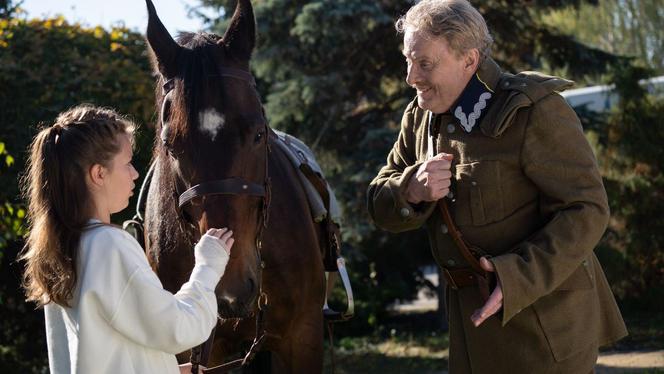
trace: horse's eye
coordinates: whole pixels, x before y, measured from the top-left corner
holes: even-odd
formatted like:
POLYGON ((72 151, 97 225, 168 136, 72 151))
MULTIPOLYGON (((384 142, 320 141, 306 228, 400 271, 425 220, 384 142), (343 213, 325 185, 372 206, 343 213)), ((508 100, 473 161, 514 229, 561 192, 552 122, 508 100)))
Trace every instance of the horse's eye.
POLYGON ((257 143, 260 143, 264 135, 264 131, 259 131, 256 135, 254 140, 256 144, 257 143))

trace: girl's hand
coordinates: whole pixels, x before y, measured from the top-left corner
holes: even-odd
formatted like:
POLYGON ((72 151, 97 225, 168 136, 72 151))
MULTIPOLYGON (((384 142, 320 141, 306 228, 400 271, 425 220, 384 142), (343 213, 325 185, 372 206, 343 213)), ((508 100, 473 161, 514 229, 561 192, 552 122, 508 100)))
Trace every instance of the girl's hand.
POLYGON ((228 255, 230 255, 230 251, 234 241, 233 235, 233 231, 227 228, 223 228, 219 229, 211 228, 205 234, 213 236, 221 240, 222 244, 228 255))

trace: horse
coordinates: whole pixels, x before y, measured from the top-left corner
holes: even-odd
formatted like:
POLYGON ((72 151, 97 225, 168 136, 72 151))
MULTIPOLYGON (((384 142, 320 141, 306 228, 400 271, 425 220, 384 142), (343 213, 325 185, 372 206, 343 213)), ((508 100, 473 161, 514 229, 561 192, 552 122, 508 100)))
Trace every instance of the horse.
MULTIPOLYGON (((147 258, 166 289, 175 292, 188 278, 194 264, 193 245, 208 228, 228 227, 233 230, 235 241, 226 270, 216 290, 219 316, 208 366, 222 363, 248 349, 262 330, 260 351, 270 353, 263 356, 262 364, 246 370, 262 371, 268 368, 274 373, 322 373, 324 319, 321 311, 325 300, 325 280, 321 247, 324 235, 320 226, 312 221, 304 190, 293 168, 284 154, 274 149, 275 136, 268 125, 250 68, 250 59, 255 43, 255 20, 250 0, 239 0, 224 37, 206 33, 182 33, 174 40, 160 20, 151 0, 146 0, 148 11, 147 39, 157 80, 156 105, 158 113, 151 174, 145 211, 145 242, 147 258)), ((180 362, 187 359, 178 354, 180 362)))

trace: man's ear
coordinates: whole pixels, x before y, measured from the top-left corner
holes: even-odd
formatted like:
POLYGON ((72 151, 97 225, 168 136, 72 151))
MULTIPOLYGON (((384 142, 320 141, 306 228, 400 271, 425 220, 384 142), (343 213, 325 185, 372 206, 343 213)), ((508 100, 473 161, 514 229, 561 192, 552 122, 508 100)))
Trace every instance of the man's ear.
POLYGON ((98 164, 94 164, 89 168, 88 175, 89 179, 93 186, 100 187, 104 185, 106 173, 106 169, 102 165, 98 164))
POLYGON ((465 68, 473 73, 477 70, 479 64, 480 58, 480 54, 478 50, 479 49, 473 48, 469 50, 466 53, 464 60, 465 64, 465 68))

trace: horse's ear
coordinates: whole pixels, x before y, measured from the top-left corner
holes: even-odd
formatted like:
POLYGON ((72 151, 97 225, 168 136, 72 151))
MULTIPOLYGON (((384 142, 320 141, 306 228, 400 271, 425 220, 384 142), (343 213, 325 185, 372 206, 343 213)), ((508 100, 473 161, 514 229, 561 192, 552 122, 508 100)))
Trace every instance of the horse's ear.
POLYGON ((157 14, 152 0, 146 0, 148 12, 147 41, 154 54, 157 66, 161 74, 167 78, 173 78, 177 73, 177 57, 181 48, 171 36, 159 18, 157 14))
POLYGON ((255 44, 256 35, 255 34, 256 25, 252 6, 250 0, 238 0, 236 7, 228 28, 223 37, 218 43, 226 46, 231 53, 239 59, 245 61, 249 60, 255 44))

